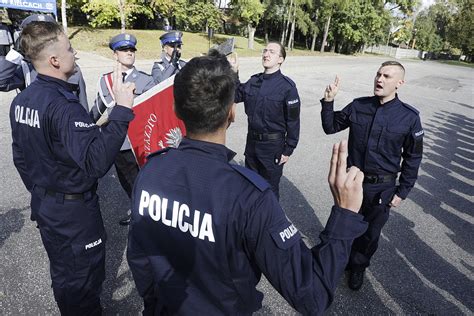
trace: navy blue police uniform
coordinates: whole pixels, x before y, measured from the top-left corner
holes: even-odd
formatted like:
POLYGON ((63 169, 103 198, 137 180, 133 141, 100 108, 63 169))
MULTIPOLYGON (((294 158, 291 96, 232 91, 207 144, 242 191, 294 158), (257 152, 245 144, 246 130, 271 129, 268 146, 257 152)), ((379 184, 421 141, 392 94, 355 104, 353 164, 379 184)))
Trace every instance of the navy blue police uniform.
POLYGON ((245 151, 245 165, 258 173, 269 182, 275 194, 279 197, 279 184, 283 171, 283 165, 279 165, 281 155, 290 156, 296 147, 299 139, 300 125, 300 100, 295 83, 289 78, 284 76, 279 69, 276 73, 268 74, 261 73, 252 76, 246 83, 237 85, 235 96, 235 103, 244 102, 245 109, 248 119, 248 130, 245 151))
POLYGON ((32 216, 37 222, 43 243, 49 258, 53 292, 61 314, 74 315, 99 314, 101 310, 100 303, 100 293, 105 274, 105 245, 106 237, 96 192, 97 182, 110 168, 123 142, 128 127, 128 123, 133 117, 133 113, 130 109, 117 105, 109 118, 109 124, 100 130, 92 121, 73 92, 74 88, 67 82, 44 75, 38 74, 37 79, 14 99, 11 106, 10 115, 13 142, 12 146, 14 163, 26 187, 32 196, 31 205, 32 216))
POLYGON ((364 271, 370 264, 370 259, 377 250, 379 238, 383 227, 389 218, 390 203, 395 193, 400 198, 405 199, 415 183, 422 158, 423 142, 423 131, 418 111, 411 106, 400 101, 397 95, 393 100, 381 105, 377 96, 357 98, 340 111, 333 111, 333 102, 327 102, 321 99, 322 107, 321 115, 323 128, 326 134, 333 134, 349 127, 348 154, 348 167, 355 166, 364 172, 365 177, 363 186, 364 196, 363 202, 360 212, 369 224, 367 231, 360 237, 355 240, 352 249, 348 268, 353 271, 364 271), (400 172, 399 185, 395 183, 400 172))
MULTIPOLYGON (((133 185, 139 170, 135 157, 131 149, 131 145, 127 137, 126 138, 115 161, 115 166, 120 184, 130 199, 131 197, 133 185)), ((112 85, 109 85, 108 77, 112 78, 110 72, 100 77, 98 84, 98 94, 91 109, 90 114, 94 121, 97 121, 105 112, 110 113, 115 105, 112 89, 112 85)), ((133 67, 126 72, 122 73, 123 78, 123 82, 130 82, 135 83, 134 98, 154 87, 155 84, 153 78, 149 75, 140 71, 133 67)), ((129 49, 136 50, 137 38, 130 34, 123 33, 113 37, 109 43, 110 49, 114 51, 118 50, 129 49)))
POLYGON ((287 219, 268 183, 252 170, 229 163, 235 154, 223 145, 184 138, 178 149, 169 149, 150 155, 147 163, 140 172, 135 185, 132 203, 132 219, 129 234, 127 257, 139 294, 144 298, 144 315, 180 314, 185 315, 248 315, 261 308, 263 295, 255 288, 263 273, 270 282, 293 308, 304 314, 321 315, 331 302, 335 288, 347 262, 352 240, 364 232, 367 226, 359 214, 334 206, 325 229, 320 235, 321 243, 310 250, 306 247, 298 231, 287 219))
MULTIPOLYGON (((177 73, 185 66, 186 62, 180 58, 181 53, 177 51, 176 52, 175 60, 169 60, 165 52, 161 53, 161 58, 156 62, 154 64, 152 68, 151 74, 154 80, 157 84, 169 78, 177 73)), ((171 31, 162 35, 160 39, 162 46, 168 45, 173 47, 174 46, 182 46, 182 32, 176 31, 171 31)))
MULTIPOLYGON (((24 59, 20 52, 16 51, 15 49, 11 49, 5 58, 0 58, 0 90, 5 92, 17 89, 22 91, 36 79, 37 73, 32 64, 24 59)), ((86 91, 86 85, 79 66, 75 65, 75 73, 68 79, 74 94, 78 97, 80 103, 87 112, 89 110, 86 91)), ((53 17, 49 15, 35 14, 26 18, 21 24, 21 28, 23 28, 30 23, 36 21, 40 21, 56 23, 53 17)))

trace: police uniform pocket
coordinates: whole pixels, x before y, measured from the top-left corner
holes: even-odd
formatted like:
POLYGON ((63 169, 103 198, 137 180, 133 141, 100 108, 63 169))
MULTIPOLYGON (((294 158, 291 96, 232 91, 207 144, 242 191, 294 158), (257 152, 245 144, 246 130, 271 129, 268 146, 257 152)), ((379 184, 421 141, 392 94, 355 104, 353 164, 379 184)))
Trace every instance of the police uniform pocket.
POLYGON ((364 145, 366 140, 367 128, 368 124, 365 122, 358 121, 356 118, 351 116, 350 118, 349 116, 350 123, 350 127, 349 138, 352 140, 350 141, 360 145, 364 145))
POLYGON ((74 257, 74 270, 75 274, 80 275, 88 275, 92 269, 92 271, 99 269, 102 270, 105 262, 105 248, 106 234, 104 231, 101 235, 87 239, 86 241, 79 243, 72 243, 71 245, 74 257))
POLYGON ((389 155, 398 156, 401 154, 401 151, 405 137, 408 133, 409 127, 401 125, 390 125, 392 126, 387 126, 383 129, 381 137, 378 144, 378 149, 383 152, 389 155))
POLYGON ((285 120, 284 110, 285 104, 285 99, 283 95, 279 95, 277 94, 275 95, 271 95, 266 97, 265 108, 265 117, 267 120, 276 122, 285 120))
POLYGON ((377 204, 385 206, 389 206, 394 195, 396 191, 396 187, 390 187, 390 188, 380 192, 379 196, 378 194, 378 199, 377 204))
POLYGON ((283 222, 279 224, 272 227, 270 231, 271 236, 277 247, 283 250, 289 249, 291 247, 301 240, 301 236, 299 232, 294 225, 288 222, 283 222))

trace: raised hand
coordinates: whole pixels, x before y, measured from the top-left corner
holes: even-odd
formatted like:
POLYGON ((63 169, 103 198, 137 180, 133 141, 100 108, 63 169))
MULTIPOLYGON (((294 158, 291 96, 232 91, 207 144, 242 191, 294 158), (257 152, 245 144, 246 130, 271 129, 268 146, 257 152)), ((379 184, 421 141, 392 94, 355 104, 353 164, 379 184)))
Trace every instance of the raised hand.
POLYGON ((338 206, 352 211, 358 213, 362 204, 363 194, 363 190, 362 186, 364 175, 357 167, 352 166, 351 168, 347 169, 347 164, 348 148, 347 141, 344 140, 339 143, 334 144, 333 149, 328 180, 332 194, 334 199, 334 203, 338 206))
POLYGON ((335 97, 338 92, 340 79, 339 78, 336 74, 336 77, 334 83, 328 85, 325 90, 324 93, 324 100, 329 102, 334 100, 335 97))
POLYGON ((132 108, 133 104, 134 97, 135 83, 128 82, 124 83, 123 80, 121 71, 121 66, 119 62, 116 63, 113 74, 113 92, 115 99, 116 104, 130 108, 132 108))
POLYGON ((238 56, 236 52, 233 53, 227 56, 227 60, 228 60, 231 66, 233 71, 237 73, 238 73, 239 69, 239 63, 238 56))

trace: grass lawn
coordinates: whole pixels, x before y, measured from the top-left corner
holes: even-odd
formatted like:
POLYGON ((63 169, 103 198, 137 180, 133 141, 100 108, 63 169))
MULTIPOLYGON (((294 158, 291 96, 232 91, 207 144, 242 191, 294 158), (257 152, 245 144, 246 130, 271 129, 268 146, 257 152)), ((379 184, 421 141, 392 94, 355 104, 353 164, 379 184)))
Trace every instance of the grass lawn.
MULTIPOLYGON (((117 29, 95 29, 84 27, 69 27, 68 32, 73 47, 77 50, 91 52, 107 57, 111 57, 111 51, 108 46, 109 39, 121 32, 117 29)), ((164 32, 160 30, 127 30, 127 32, 137 37, 138 42, 137 46, 139 59, 155 59, 159 57, 161 53, 161 46, 159 38, 164 32)), ((188 59, 202 54, 207 52, 209 48, 209 42, 207 34, 184 32, 183 39, 183 49, 182 54, 184 59, 188 59)), ((261 55, 261 51, 264 47, 264 39, 256 38, 254 42, 254 50, 247 49, 247 38, 239 36, 235 36, 215 34, 212 40, 211 46, 215 44, 221 43, 230 37, 235 37, 235 50, 239 56, 244 57, 257 56, 261 55)), ((321 56, 320 52, 313 52, 296 48, 292 51, 287 53, 287 55, 296 55, 300 56, 309 55, 321 56)))

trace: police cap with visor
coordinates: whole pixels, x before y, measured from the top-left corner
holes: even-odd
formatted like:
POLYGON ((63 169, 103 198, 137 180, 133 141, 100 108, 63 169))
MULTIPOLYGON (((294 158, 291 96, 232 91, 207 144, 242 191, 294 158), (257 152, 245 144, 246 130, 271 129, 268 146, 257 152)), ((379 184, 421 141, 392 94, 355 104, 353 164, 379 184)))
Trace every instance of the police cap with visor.
POLYGON ((137 41, 136 37, 130 34, 129 34, 123 33, 125 34, 120 34, 115 36, 110 40, 109 44, 109 48, 113 50, 113 51, 120 50, 132 49, 136 52, 136 47, 137 41))
POLYGON ((160 36, 160 40, 162 45, 171 45, 169 46, 177 45, 181 45, 182 43, 182 39, 183 33, 179 31, 170 31, 160 36))
POLYGON ((34 22, 48 22, 57 23, 55 19, 50 15, 42 14, 34 14, 29 16, 23 20, 20 26, 21 29, 25 28, 29 23, 34 22))

